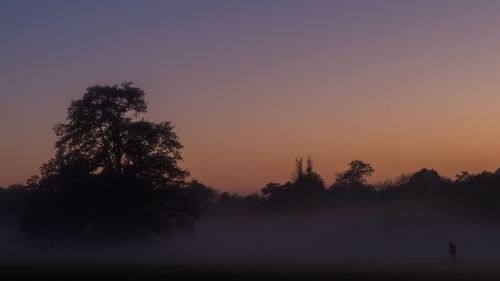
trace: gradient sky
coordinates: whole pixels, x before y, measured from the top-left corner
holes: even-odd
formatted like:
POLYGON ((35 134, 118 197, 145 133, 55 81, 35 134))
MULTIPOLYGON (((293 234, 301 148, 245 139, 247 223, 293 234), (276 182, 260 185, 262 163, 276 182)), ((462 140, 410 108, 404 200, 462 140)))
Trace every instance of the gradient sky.
POLYGON ((450 178, 463 169, 473 172, 500 168, 500 1, 147 1, 0 1, 0 186, 23 182, 53 155, 53 125, 64 120, 69 101, 81 97, 87 87, 96 83, 115 84, 130 80, 146 91, 149 111, 144 117, 154 121, 170 120, 174 123, 181 141, 185 146, 183 167, 188 168, 194 178, 220 189, 243 193, 256 191, 271 181, 283 182, 289 179, 294 157, 311 155, 318 171, 330 185, 336 172, 344 170, 350 160, 360 159, 373 164, 376 170, 371 183, 426 167, 434 168, 450 178))

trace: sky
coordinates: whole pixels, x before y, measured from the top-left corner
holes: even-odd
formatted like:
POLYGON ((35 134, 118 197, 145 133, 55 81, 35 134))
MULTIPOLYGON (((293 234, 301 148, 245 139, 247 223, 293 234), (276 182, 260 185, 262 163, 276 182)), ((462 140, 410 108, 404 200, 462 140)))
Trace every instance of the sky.
POLYGON ((145 90, 149 112, 142 117, 154 121, 171 120, 184 147, 182 166, 189 170, 192 178, 222 190, 243 193, 258 191, 269 182, 289 181, 294 157, 311 155, 317 171, 331 184, 336 173, 346 169, 351 160, 360 159, 373 165, 375 172, 369 182, 377 182, 426 167, 437 169, 441 174, 452 178, 461 171, 497 170, 500 163, 500 1, 257 1, 187 1, 28 1, 0 0, 0 187, 23 182, 54 154, 53 145, 56 139, 52 129, 54 125, 65 120, 67 107, 72 100, 82 97, 87 87, 96 84, 118 84, 128 80, 145 90))

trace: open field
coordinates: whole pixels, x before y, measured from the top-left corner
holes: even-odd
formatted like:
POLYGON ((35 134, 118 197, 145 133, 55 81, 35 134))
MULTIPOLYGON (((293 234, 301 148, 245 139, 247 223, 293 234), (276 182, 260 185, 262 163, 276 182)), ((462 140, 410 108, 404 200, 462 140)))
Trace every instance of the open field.
POLYGON ((4 262, 0 267, 0 275, 3 280, 23 279, 40 280, 107 280, 111 279, 116 280, 496 280, 500 279, 500 261, 490 260, 460 260, 453 262, 448 260, 432 259, 369 259, 364 260, 351 260, 327 262, 306 265, 290 263, 284 264, 260 264, 256 263, 252 265, 232 264, 206 264, 202 265, 170 264, 163 264, 159 262, 145 263, 105 263, 75 262, 69 263, 65 262, 13 263, 4 262))

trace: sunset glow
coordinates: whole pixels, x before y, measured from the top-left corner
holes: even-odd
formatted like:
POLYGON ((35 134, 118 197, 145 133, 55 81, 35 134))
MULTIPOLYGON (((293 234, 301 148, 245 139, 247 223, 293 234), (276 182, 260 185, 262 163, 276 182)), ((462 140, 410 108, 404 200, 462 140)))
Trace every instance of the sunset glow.
POLYGON ((443 175, 453 178, 461 171, 493 171, 500 166, 500 1, 150 1, 145 3, 124 1, 32 2, 0 2, 0 81, 2 85, 0 109, 0 187, 23 182, 54 154, 54 125, 64 121, 70 101, 81 97, 87 87, 96 83, 113 84, 130 81, 145 90, 149 111, 143 117, 153 121, 171 120, 184 148, 182 166, 189 170, 192 178, 225 191, 244 193, 256 192, 269 182, 289 181, 294 157, 311 155, 317 172, 330 184, 336 173, 345 169, 350 160, 360 159, 373 165, 375 172, 369 182, 377 182, 426 167, 436 169, 443 175))

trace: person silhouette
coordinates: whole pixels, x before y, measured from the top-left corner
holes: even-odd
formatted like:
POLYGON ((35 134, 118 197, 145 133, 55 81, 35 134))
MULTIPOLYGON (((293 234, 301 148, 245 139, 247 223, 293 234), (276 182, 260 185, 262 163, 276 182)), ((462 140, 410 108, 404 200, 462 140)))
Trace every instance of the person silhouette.
POLYGON ((454 243, 450 242, 449 243, 449 248, 452 261, 453 260, 457 259, 456 258, 456 249, 457 247, 454 243))

